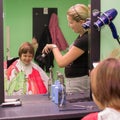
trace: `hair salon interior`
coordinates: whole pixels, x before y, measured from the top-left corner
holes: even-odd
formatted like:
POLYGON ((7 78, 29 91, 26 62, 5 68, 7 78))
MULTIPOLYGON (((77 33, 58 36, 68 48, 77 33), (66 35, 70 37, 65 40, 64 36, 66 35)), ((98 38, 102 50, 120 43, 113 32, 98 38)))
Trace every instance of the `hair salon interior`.
MULTIPOLYGON (((5 60, 9 58, 17 57, 18 56, 16 51, 18 51, 19 46, 22 42, 26 41, 30 41, 31 43, 32 38, 34 35, 33 24, 34 26, 33 19, 34 21, 33 9, 37 8, 41 8, 45 9, 46 8, 51 9, 53 8, 57 14, 59 23, 59 25, 64 36, 69 45, 70 45, 72 41, 77 35, 70 29, 69 29, 66 17, 66 13, 68 8, 73 5, 77 3, 82 3, 88 5, 92 2, 89 0, 70 0, 72 1, 66 0, 54 0, 48 1, 50 0, 45 0, 44 2, 41 0, 29 0, 29 3, 28 0, 3 0, 4 20, 4 60, 5 60)), ((117 41, 112 35, 112 33, 110 27, 107 25, 106 25, 101 29, 100 34, 100 48, 97 49, 100 49, 100 59, 103 59, 109 56, 112 52, 113 51, 119 47, 119 45, 117 41)), ((113 21, 119 36, 120 31, 119 28, 119 7, 118 5, 119 1, 116 2, 112 1, 110 2, 101 0, 100 10, 101 14, 108 10, 112 8, 114 8, 116 9, 118 13, 113 21)), ((63 72, 63 69, 58 67, 55 62, 53 70, 55 71, 59 71, 63 72)), ((66 51, 62 51, 64 55, 64 53, 66 51)))
MULTIPOLYGON (((3 0, 4 20, 4 60, 8 59, 9 58, 17 57, 18 56, 16 51, 18 51, 19 46, 22 42, 26 41, 30 41, 31 42, 33 35, 34 37, 33 24, 34 17, 33 13, 33 9, 38 8, 52 8, 50 9, 54 8, 58 16, 59 25, 64 36, 69 45, 70 45, 72 40, 77 36, 71 29, 69 29, 66 17, 66 13, 68 8, 73 5, 77 3, 83 3, 87 5, 88 5, 92 2, 89 0, 70 0, 72 1, 66 0, 54 0, 48 1, 50 0, 45 0, 44 2, 41 0, 29 0, 29 3, 28 0, 3 0)), ((110 55, 112 52, 113 51, 119 47, 119 45, 117 41, 112 35, 110 27, 107 25, 106 24, 104 28, 103 26, 100 32, 100 48, 97 49, 100 49, 100 59, 103 59, 110 55)), ((101 0, 100 10, 101 14, 108 10, 112 8, 114 8, 116 9, 118 13, 113 22, 119 35, 120 32, 119 27, 119 7, 118 5, 119 1, 117 0, 116 2, 112 1, 110 2, 101 0)), ((60 70, 59 71, 63 72, 63 69, 58 67, 55 62, 53 70, 56 71, 60 70)), ((62 51, 64 55, 64 53, 66 51, 62 51)))
MULTIPOLYGON (((90 59, 91 64, 94 62, 98 62, 110 56, 115 57, 120 57, 120 43, 119 39, 120 33, 120 6, 119 8, 120 1, 118 0, 97 0, 100 2, 96 3, 98 2, 94 0, 2 0, 3 4, 3 52, 3 61, 5 61, 12 58, 18 57, 18 49, 21 44, 26 41, 31 42, 33 37, 37 34, 38 36, 42 33, 37 33, 40 29, 35 30, 36 27, 37 29, 37 22, 34 22, 36 19, 33 17, 38 14, 34 12, 38 10, 38 9, 44 11, 44 14, 48 14, 48 11, 57 13, 59 26, 63 34, 66 41, 67 41, 68 45, 72 44, 72 40, 74 40, 77 36, 77 34, 72 31, 68 26, 67 18, 66 17, 66 13, 69 7, 78 3, 82 3, 86 5, 91 5, 91 14, 92 18, 90 20, 88 25, 91 29, 90 40, 91 42, 90 49, 93 50, 92 54, 89 59, 90 59), (97 26, 96 28, 94 24, 93 26, 95 19, 97 22, 97 20, 101 21, 102 18, 104 20, 100 23, 103 25, 95 25, 97 26), (115 9, 117 13, 115 14, 110 11, 111 9, 115 9), (111 19, 109 15, 113 14, 111 19), (97 17, 100 16, 101 18, 97 17), (111 24, 108 23, 110 22, 111 24)), ((53 72, 54 80, 57 79, 57 71, 62 72, 60 73, 64 74, 64 70, 63 68, 59 68, 55 60, 54 59, 54 63, 53 72)), ((44 19, 38 19, 37 21, 45 25, 48 24, 48 20, 44 20, 45 18, 43 15, 44 19)), ((66 50, 61 51, 63 55, 66 52, 68 48, 64 49, 66 50)), ((65 112, 66 116, 64 117, 62 114, 61 118, 67 119, 67 115, 65 112)), ((38 120, 36 116, 33 120, 38 120)), ((74 117, 74 113, 70 113, 74 117)), ((77 111, 76 116, 79 114, 77 111)), ((49 72, 47 72, 47 73, 49 77, 49 72)), ((28 118, 31 120, 34 118, 28 118)), ((57 118, 60 115, 58 114, 57 118)), ((60 110, 63 112, 65 111, 60 110)))

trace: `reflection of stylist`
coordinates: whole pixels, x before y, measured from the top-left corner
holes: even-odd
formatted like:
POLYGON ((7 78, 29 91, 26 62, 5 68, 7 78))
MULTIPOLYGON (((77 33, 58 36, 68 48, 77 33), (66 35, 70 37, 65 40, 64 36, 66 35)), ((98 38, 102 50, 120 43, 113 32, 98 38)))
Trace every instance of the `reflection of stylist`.
POLYGON ((88 7, 82 4, 77 4, 73 6, 69 8, 69 9, 67 12, 67 18, 69 27, 71 27, 74 32, 79 34, 78 36, 71 46, 68 52, 64 55, 61 54, 59 49, 58 48, 55 44, 47 44, 44 48, 42 52, 44 53, 48 53, 51 51, 53 52, 54 56, 59 67, 65 67, 66 85, 66 91, 69 92, 82 92, 89 91, 89 85, 88 68, 88 31, 84 30, 84 29, 82 26, 83 23, 87 21, 86 20, 89 16, 89 12, 88 7))

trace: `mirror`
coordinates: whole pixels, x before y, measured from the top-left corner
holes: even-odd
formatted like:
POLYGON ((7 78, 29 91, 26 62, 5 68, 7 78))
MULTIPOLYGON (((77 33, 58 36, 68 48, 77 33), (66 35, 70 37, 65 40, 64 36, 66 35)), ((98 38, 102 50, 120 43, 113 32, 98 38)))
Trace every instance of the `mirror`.
MULTIPOLYGON (((33 36, 33 28, 32 30, 33 24, 33 15, 32 17, 33 12, 33 8, 57 8, 58 10, 58 14, 59 24, 64 35, 68 43, 71 44, 71 40, 73 40, 76 36, 76 35, 70 28, 69 30, 68 23, 66 17, 66 13, 69 7, 77 3, 79 3, 79 0, 75 1, 74 0, 71 2, 62 0, 62 1, 51 0, 50 2, 41 0, 36 1, 32 0, 29 1, 29 5, 27 0, 14 0, 8 1, 10 0, 5 0, 3 1, 4 11, 4 52, 4 59, 10 58, 18 56, 17 52, 20 45, 23 41, 31 41, 33 36), (64 7, 63 5, 64 2, 64 7)), ((82 3, 89 4, 90 4, 90 0, 87 0, 82 3)))
MULTIPOLYGON (((72 0, 72 2, 62 0, 60 1, 53 0, 49 1, 38 0, 37 2, 33 0, 29 0, 29 4, 28 5, 28 0, 14 0, 8 1, 10 0, 5 0, 3 1, 4 11, 4 60, 11 58, 19 56, 17 52, 19 47, 23 41, 29 41, 31 42, 33 35, 33 28, 32 30, 33 24, 33 20, 32 16, 33 12, 33 8, 57 8, 58 10, 58 18, 60 27, 69 45, 70 44, 71 44, 74 39, 77 35, 68 27, 68 23, 66 17, 66 13, 69 7, 77 3, 79 3, 79 0, 76 1, 72 0)), ((55 74, 58 69, 63 73, 64 71, 64 69, 60 68, 59 67, 55 65, 54 70, 55 74)), ((90 0, 85 0, 87 1, 83 1, 83 3, 90 4, 90 0)), ((56 79, 56 76, 55 77, 56 79)))
MULTIPOLYGON (((50 1, 50 4, 48 1, 44 1, 44 3, 42 0, 36 1, 38 2, 37 4, 34 0, 30 0, 28 5, 28 1, 26 0, 14 0, 8 1, 10 0, 5 0, 3 1, 4 19, 4 60, 8 59, 9 58, 18 56, 17 53, 19 47, 22 42, 28 40, 26 41, 31 41, 33 36, 32 25, 32 10, 33 8, 46 7, 57 7, 58 9, 59 19, 59 23, 64 34, 66 38, 66 40, 73 40, 76 36, 76 34, 72 32, 73 31, 69 29, 66 17, 66 12, 69 7, 77 3, 79 3, 79 0, 78 1, 74 1, 74 0, 72 2, 61 0, 63 1, 58 1, 54 0, 50 1)), ((94 40, 92 41, 90 41, 90 45, 91 49, 90 54, 91 63, 99 59, 99 50, 94 56, 94 51, 96 51, 97 50, 92 50, 97 48, 99 48, 99 42, 93 42, 97 36, 98 39, 99 34, 97 31, 96 37, 92 37, 95 36, 91 33, 96 32, 93 27, 90 28, 94 30, 91 31, 90 39, 94 40), (94 45, 92 44, 94 43, 94 45), (91 48, 93 47, 93 49, 91 48), (95 47, 96 45, 96 48, 95 47)), ((93 1, 87 0, 89 1, 83 1, 87 4, 90 4, 91 1, 92 9, 95 9, 92 7, 99 7, 99 3, 98 1, 96 5, 92 4, 96 1, 92 0, 93 1)), ((69 44, 71 44, 71 41, 68 41, 69 44)), ((57 66, 54 70, 58 69, 57 66)), ((94 21, 93 19, 92 23, 94 21)), ((61 71, 63 71, 62 69, 61 71)))

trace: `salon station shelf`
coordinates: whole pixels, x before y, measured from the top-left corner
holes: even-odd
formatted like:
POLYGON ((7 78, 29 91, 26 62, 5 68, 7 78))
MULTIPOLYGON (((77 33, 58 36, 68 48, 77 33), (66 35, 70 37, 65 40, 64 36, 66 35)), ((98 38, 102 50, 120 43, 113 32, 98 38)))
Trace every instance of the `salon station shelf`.
POLYGON ((66 119, 64 120, 78 119, 82 118, 84 116, 89 113, 99 111, 97 107, 93 101, 88 101, 82 102, 80 101, 79 103, 78 98, 76 102, 70 101, 72 100, 72 96, 74 96, 75 95, 70 95, 67 101, 66 107, 60 108, 53 102, 50 100, 49 99, 47 95, 20 95, 22 96, 17 96, 7 97, 7 99, 14 98, 18 98, 22 101, 22 105, 21 106, 13 107, 0 107, 0 120, 58 120, 62 119, 60 120, 66 119))

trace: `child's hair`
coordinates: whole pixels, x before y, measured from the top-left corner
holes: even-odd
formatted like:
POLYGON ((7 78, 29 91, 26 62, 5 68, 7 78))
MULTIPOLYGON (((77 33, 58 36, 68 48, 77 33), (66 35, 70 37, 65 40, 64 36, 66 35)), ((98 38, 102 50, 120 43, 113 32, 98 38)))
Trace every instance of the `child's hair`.
POLYGON ((26 42, 22 44, 19 49, 18 54, 20 58, 23 53, 25 54, 28 53, 28 52, 34 56, 34 49, 31 43, 27 42, 26 42))
POLYGON ((99 63, 96 68, 93 69, 91 73, 91 86, 93 95, 96 101, 96 104, 98 101, 99 105, 97 105, 101 108, 110 107, 117 109, 120 109, 120 103, 119 105, 120 101, 120 61, 119 59, 111 58, 107 58, 107 59, 99 63))

